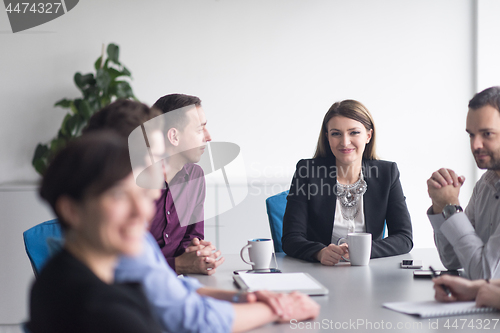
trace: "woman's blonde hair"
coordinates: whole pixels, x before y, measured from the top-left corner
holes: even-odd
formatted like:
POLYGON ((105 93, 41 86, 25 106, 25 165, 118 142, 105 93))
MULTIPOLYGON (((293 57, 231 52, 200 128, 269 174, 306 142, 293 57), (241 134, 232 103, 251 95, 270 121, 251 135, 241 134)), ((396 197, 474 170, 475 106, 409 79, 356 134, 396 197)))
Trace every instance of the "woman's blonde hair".
POLYGON ((360 102, 353 100, 346 100, 334 103, 325 115, 323 121, 318 139, 316 150, 313 158, 334 156, 328 141, 327 130, 327 125, 331 118, 337 116, 341 116, 355 120, 363 124, 367 131, 372 130, 372 136, 370 142, 367 144, 363 153, 363 158, 371 160, 375 160, 378 159, 375 150, 375 127, 373 118, 367 108, 360 102))

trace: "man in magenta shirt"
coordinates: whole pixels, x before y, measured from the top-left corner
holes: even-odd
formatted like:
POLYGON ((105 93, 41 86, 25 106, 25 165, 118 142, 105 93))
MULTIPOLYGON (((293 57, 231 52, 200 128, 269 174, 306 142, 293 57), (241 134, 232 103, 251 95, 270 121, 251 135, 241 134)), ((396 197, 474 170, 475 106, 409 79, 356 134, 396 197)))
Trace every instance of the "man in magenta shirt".
POLYGON ((224 259, 211 243, 204 240, 204 215, 205 183, 203 169, 194 163, 199 162, 207 143, 211 138, 206 126, 207 122, 204 111, 201 106, 201 101, 198 97, 179 94, 171 94, 161 97, 154 105, 164 114, 165 126, 164 131, 166 156, 164 161, 165 188, 161 192, 161 196, 156 202, 156 213, 150 225, 150 232, 156 240, 169 265, 179 274, 190 273, 213 274, 218 266, 223 263, 224 259))

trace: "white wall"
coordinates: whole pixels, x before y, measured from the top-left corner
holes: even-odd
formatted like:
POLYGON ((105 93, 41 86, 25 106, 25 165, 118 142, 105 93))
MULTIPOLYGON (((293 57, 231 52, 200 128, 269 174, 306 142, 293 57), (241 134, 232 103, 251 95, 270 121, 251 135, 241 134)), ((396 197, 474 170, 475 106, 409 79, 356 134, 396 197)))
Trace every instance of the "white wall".
MULTIPOLYGON (((0 182, 38 179, 30 164, 36 142, 49 140, 57 130, 66 111, 53 107, 54 102, 64 97, 73 98, 79 95, 72 81, 75 71, 88 72, 101 50, 101 43, 116 42, 121 48, 121 61, 132 71, 134 91, 139 99, 150 104, 163 94, 179 92, 197 95, 203 99, 213 140, 234 142, 241 146, 250 182, 258 181, 270 184, 290 181, 297 160, 312 156, 323 115, 333 102, 348 98, 360 100, 371 110, 377 124, 378 152, 382 159, 397 161, 414 226, 415 247, 433 247, 432 230, 424 214, 430 203, 424 182, 434 170, 445 165, 468 177, 461 201, 466 204, 474 183, 475 169, 464 128, 468 101, 475 92, 475 0, 354 0, 350 1, 332 0, 188 0, 178 1, 86 0, 58 19, 24 32, 12 34, 5 12, 0 11, 0 182)), ((249 199, 254 205, 245 205, 226 216, 246 216, 232 223, 245 223, 254 216, 264 219, 265 206, 249 199)), ((0 224, 8 227, 12 222, 2 219, 0 224)), ((11 210, 24 209, 21 204, 11 210)))
MULTIPOLYGON (((477 14, 478 18, 477 27, 477 37, 476 44, 477 60, 476 71, 477 69, 476 91, 478 92, 492 86, 496 86, 500 85, 500 62, 497 55, 500 54, 500 45, 498 42, 498 33, 500 30, 500 22, 498 19, 498 13, 500 13, 500 2, 496 0, 477 0, 477 14)), ((476 177, 478 180, 485 171, 476 168, 476 177)))
POLYGON ((3 186, 0 189, 0 210, 2 214, 2 219, 0 225, 0 300, 0 333, 2 333, 1 325, 19 323, 27 317, 27 309, 29 290, 34 277, 30 262, 24 249, 23 236, 24 231, 41 222, 51 219, 52 215, 48 208, 40 202, 34 186, 9 187, 3 186))
POLYGON ((498 43, 498 33, 500 30, 500 20, 498 20, 498 14, 500 11, 500 2, 495 0, 478 0, 478 15, 480 19, 478 23, 477 58, 478 58, 477 66, 478 70, 477 91, 480 91, 489 87, 500 85, 500 62, 498 56, 500 53, 500 43, 498 43))
MULTIPOLYGON (((100 52, 102 43, 115 42, 121 46, 121 59, 134 74, 133 86, 138 98, 150 104, 165 93, 180 92, 202 96, 209 119, 209 127, 215 140, 235 142, 241 146, 249 175, 272 183, 277 178, 290 180, 297 160, 312 156, 323 115, 333 102, 347 98, 359 99, 372 111, 377 124, 378 150, 382 158, 398 162, 406 195, 415 226, 415 244, 422 247, 433 246, 424 212, 429 204, 425 183, 431 172, 442 166, 452 167, 473 179, 473 163, 467 151, 467 138, 463 131, 467 102, 473 92, 473 1, 399 1, 307 1, 299 0, 265 1, 173 1, 83 0, 71 11, 56 20, 22 33, 12 34, 5 13, 0 13, 1 74, 0 97, 2 104, 0 115, 0 182, 37 179, 30 162, 36 142, 49 140, 55 134, 66 111, 51 106, 60 98, 79 96, 71 78, 76 71, 88 72, 100 52), (464 154, 459 153, 451 147, 463 147, 464 154)), ((467 198, 470 186, 463 192, 467 198)))

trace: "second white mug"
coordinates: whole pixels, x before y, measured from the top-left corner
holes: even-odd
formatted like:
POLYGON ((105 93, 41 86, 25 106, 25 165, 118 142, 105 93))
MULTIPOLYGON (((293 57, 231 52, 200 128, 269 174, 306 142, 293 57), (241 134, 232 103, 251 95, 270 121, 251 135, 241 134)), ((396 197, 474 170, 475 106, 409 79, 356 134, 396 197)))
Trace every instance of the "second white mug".
POLYGON ((243 247, 240 252, 240 256, 243 261, 248 264, 251 265, 253 270, 262 269, 267 269, 271 268, 271 263, 274 252, 274 245, 272 239, 258 238, 249 240, 248 239, 248 244, 243 247), (243 254, 245 249, 249 248, 248 249, 250 261, 246 261, 243 254))

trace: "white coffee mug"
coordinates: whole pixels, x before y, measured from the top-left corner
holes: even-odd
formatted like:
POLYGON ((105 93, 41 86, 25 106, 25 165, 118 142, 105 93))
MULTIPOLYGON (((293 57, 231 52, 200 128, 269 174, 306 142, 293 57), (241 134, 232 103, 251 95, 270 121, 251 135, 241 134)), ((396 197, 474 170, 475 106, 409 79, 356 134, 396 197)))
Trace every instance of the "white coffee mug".
POLYGON ((243 261, 248 264, 251 265, 253 270, 262 269, 267 269, 271 268, 271 262, 273 257, 274 251, 274 245, 272 239, 257 238, 259 239, 254 239, 248 240, 248 244, 243 247, 240 252, 240 256, 243 261), (249 255, 250 261, 246 261, 243 254, 244 250, 248 248, 249 255))
POLYGON ((372 234, 368 233, 349 233, 347 237, 347 241, 349 252, 349 260, 353 266, 361 266, 368 265, 370 260, 372 243, 372 234))

